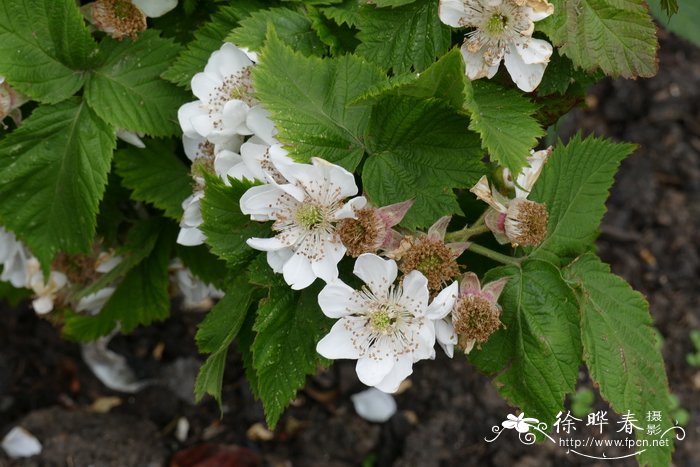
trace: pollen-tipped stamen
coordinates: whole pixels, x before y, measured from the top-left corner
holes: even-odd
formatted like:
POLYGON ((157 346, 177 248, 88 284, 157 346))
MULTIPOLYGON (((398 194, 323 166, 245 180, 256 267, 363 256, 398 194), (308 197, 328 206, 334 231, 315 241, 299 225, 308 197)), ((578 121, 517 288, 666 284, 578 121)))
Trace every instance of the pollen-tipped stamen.
POLYGON ((146 30, 147 26, 145 14, 129 0, 97 0, 91 4, 91 8, 89 11, 90 17, 97 28, 108 33, 115 39, 120 40, 126 37, 130 37, 134 41, 140 32, 146 30))
POLYGON ((347 254, 352 257, 357 257, 364 253, 376 253, 382 245, 386 234, 385 224, 378 214, 376 208, 364 208, 355 211, 356 219, 344 219, 338 223, 337 230, 341 240, 347 249, 347 254))
POLYGON ((499 318, 500 310, 497 304, 491 302, 487 298, 477 294, 468 294, 459 298, 453 311, 452 317, 455 330, 459 337, 460 346, 464 349, 474 343, 479 344, 485 343, 488 339, 502 324, 499 318))
POLYGON ((431 293, 435 294, 444 288, 448 282, 456 278, 459 274, 459 267, 457 263, 454 251, 447 247, 443 241, 432 239, 427 237, 423 237, 415 241, 402 257, 400 268, 403 273, 407 274, 411 271, 416 270, 420 271, 428 280, 428 287, 431 293))
POLYGON ((546 206, 543 204, 521 198, 517 198, 509 202, 504 224, 505 234, 514 246, 536 246, 542 243, 546 237, 547 232, 548 212, 546 206))

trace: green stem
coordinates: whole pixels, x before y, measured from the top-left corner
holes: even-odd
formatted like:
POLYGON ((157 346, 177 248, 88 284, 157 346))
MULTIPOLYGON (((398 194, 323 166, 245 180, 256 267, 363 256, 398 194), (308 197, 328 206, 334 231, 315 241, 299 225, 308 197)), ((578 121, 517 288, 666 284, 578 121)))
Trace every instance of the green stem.
POLYGON ((461 242, 466 241, 472 236, 487 232, 490 230, 487 226, 483 224, 479 225, 475 224, 470 227, 465 227, 464 229, 454 232, 448 233, 445 237, 445 242, 461 242))
POLYGON ((467 249, 472 252, 491 259, 500 262, 504 264, 515 265, 520 265, 521 259, 505 255, 501 253, 492 250, 483 246, 477 244, 471 243, 467 249))

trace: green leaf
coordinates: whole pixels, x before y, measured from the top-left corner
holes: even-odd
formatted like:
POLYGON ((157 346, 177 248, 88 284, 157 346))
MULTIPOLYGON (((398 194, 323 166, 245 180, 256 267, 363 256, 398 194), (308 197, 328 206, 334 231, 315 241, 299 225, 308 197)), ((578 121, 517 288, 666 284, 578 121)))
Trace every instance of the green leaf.
POLYGON ((132 199, 149 203, 165 211, 165 215, 179 222, 183 212, 181 205, 183 200, 189 196, 192 191, 191 180, 188 169, 178 158, 175 154, 175 147, 171 140, 158 141, 152 140, 147 142, 147 147, 143 149, 132 147, 117 151, 115 155, 116 170, 123 180, 123 185, 133 190, 132 199))
POLYGON ((392 79, 388 82, 372 90, 356 102, 361 103, 375 103, 388 95, 403 96, 409 96, 422 99, 438 98, 444 101, 457 110, 463 110, 465 97, 464 88, 464 65, 459 48, 454 48, 429 67, 418 76, 412 75, 401 75, 392 79))
POLYGON ((110 333, 119 322, 121 333, 127 334, 140 325, 147 325, 155 321, 166 319, 170 314, 169 275, 170 254, 176 237, 176 231, 172 226, 158 223, 154 233, 158 238, 150 254, 128 272, 100 313, 95 316, 88 316, 71 313, 66 313, 63 331, 65 336, 73 340, 90 341, 110 333))
POLYGON ((117 128, 122 128, 135 132, 156 136, 169 136, 180 132, 176 117, 178 108, 188 99, 188 94, 174 85, 163 80, 160 76, 179 53, 180 49, 172 40, 160 38, 155 30, 149 30, 140 35, 137 41, 125 40, 120 42, 107 37, 100 43, 100 58, 103 64, 92 73, 86 84, 85 97, 88 103, 100 117, 117 128))
POLYGON ((374 0, 366 3, 371 3, 375 5, 379 8, 390 7, 395 7, 402 6, 408 4, 413 3, 417 0, 374 0))
POLYGON ((68 98, 81 88, 85 79, 85 72, 97 47, 88 30, 78 8, 73 0, 3 0, 0 4, 0 75, 4 76, 17 90, 35 100, 50 104, 59 102, 68 98))
POLYGON ((254 51, 262 50, 266 38, 268 23, 273 25, 280 40, 295 50, 305 55, 322 55, 326 48, 312 27, 312 23, 307 16, 287 8, 272 8, 268 10, 261 10, 254 12, 247 18, 241 20, 239 26, 227 37, 227 41, 231 42, 240 47, 244 47, 254 51))
POLYGON ((559 262, 561 257, 573 258, 590 249, 597 235, 600 222, 605 211, 605 202, 620 162, 634 150, 635 146, 630 144, 617 144, 607 140, 589 137, 582 141, 580 135, 575 135, 566 146, 557 145, 544 168, 528 199, 546 204, 549 212, 548 233, 544 242, 532 252, 532 256, 559 262))
POLYGON ((608 76, 630 78, 638 76, 650 77, 655 75, 658 67, 656 54, 658 47, 655 27, 644 0, 551 0, 554 7, 554 14, 536 25, 544 31, 560 49, 562 53, 571 59, 575 66, 590 72, 600 67, 608 76))
POLYGON ((249 216, 245 215, 240 211, 239 203, 241 196, 253 185, 230 178, 231 187, 227 186, 217 177, 209 176, 206 181, 205 195, 201 202, 201 210, 204 221, 200 228, 207 238, 206 243, 211 246, 212 252, 227 262, 228 266, 233 268, 243 265, 257 253, 245 243, 247 239, 253 237, 268 237, 270 228, 267 224, 250 220, 249 216))
MULTIPOLYGON (((660 0, 661 4, 661 8, 667 13, 669 19, 678 12, 679 8, 678 1, 683 3, 687 0, 664 0, 660 0)), ((656 0, 650 0, 650 6, 656 0)), ((685 15, 685 10, 684 13, 685 15)))
POLYGON ((464 88, 466 96, 465 107, 470 112, 471 118, 469 128, 481 135, 483 147, 488 150, 491 158, 509 169, 514 173, 519 173, 522 167, 525 166, 531 149, 537 145, 537 138, 544 136, 544 131, 532 115, 536 112, 537 107, 518 91, 504 88, 496 84, 484 81, 473 81, 463 78, 464 88))
POLYGON ((222 46, 225 39, 242 18, 247 17, 251 12, 264 6, 260 2, 253 0, 236 0, 235 4, 222 7, 194 35, 195 39, 189 43, 186 50, 181 53, 170 67, 162 74, 163 78, 175 84, 189 89, 192 77, 203 70, 211 54, 222 46))
POLYGON ((413 3, 395 8, 385 9, 366 7, 361 10, 356 25, 359 30, 357 37, 361 42, 356 52, 385 69, 393 69, 394 73, 406 72, 411 70, 422 71, 434 62, 438 58, 450 49, 450 28, 441 22, 438 15, 438 2, 433 0, 418 0, 413 3))
POLYGON ((543 420, 553 420, 558 412, 562 409, 565 396, 574 390, 581 358, 581 341, 576 298, 562 277, 560 271, 550 263, 534 260, 527 260, 519 267, 508 266, 494 270, 485 278, 485 283, 501 277, 511 277, 499 300, 503 308, 501 319, 504 325, 479 349, 474 349, 468 358, 482 370, 488 373, 500 372, 494 381, 500 393, 528 415, 543 420))
POLYGON ((23 124, 0 142, 0 215, 3 225, 16 232, 47 269, 55 253, 60 250, 69 253, 89 252, 93 239, 98 205, 104 191, 115 141, 114 130, 104 122, 80 99, 74 98, 59 104, 39 106, 23 124))
POLYGON ((316 352, 316 344, 330 328, 330 320, 324 316, 318 305, 319 286, 312 286, 301 292, 295 292, 278 279, 270 289, 269 297, 260 301, 254 328, 257 333, 253 345, 253 363, 257 377, 257 388, 265 409, 267 423, 272 429, 276 425, 283 411, 296 395, 297 390, 303 386, 307 375, 315 373, 318 367, 324 363, 324 359, 316 352))
MULTIPOLYGON (((648 308, 648 303, 621 278, 611 273, 609 266, 603 263, 592 253, 578 258, 565 269, 566 277, 575 284, 575 289, 580 303, 583 350, 583 358, 589 368, 590 376, 603 398, 619 413, 633 412, 640 421, 651 411, 660 411, 663 417, 662 429, 670 428, 672 424, 669 406, 669 389, 662 356, 657 347, 657 336, 648 308)), ((639 457, 639 464, 653 466, 670 465, 673 446, 646 448, 639 457)), ((648 439, 650 447, 653 436, 640 429, 636 433, 637 439, 648 439)), ((675 436, 669 433, 668 438, 675 436)))
POLYGON ((211 394, 221 406, 221 391, 226 359, 229 347, 235 338, 244 322, 251 304, 254 288, 249 286, 246 274, 240 274, 233 279, 226 290, 226 294, 211 310, 200 324, 195 338, 200 352, 211 354, 201 368, 195 386, 195 396, 198 401, 206 394, 211 394))
POLYGON ((366 140, 370 154, 365 163, 362 175, 363 185, 369 196, 377 205, 382 206, 415 198, 415 202, 401 224, 410 229, 429 226, 440 217, 460 211, 453 188, 467 188, 472 186, 485 171, 481 162, 482 154, 477 135, 466 130, 468 119, 440 101, 396 96, 389 96, 375 104, 366 140))
POLYGON ((345 0, 339 5, 335 5, 328 7, 322 8, 321 11, 325 16, 331 19, 339 25, 345 25, 351 27, 356 26, 360 19, 360 12, 362 5, 359 0, 345 0))
POLYGON ((359 43, 355 36, 355 31, 347 26, 338 24, 333 20, 324 15, 321 10, 313 7, 307 7, 307 14, 312 23, 312 27, 321 42, 329 47, 332 56, 342 55, 349 52, 352 53, 356 48, 359 43))
POLYGON ((678 4, 671 0, 648 0, 650 9, 653 14, 664 28, 691 42, 700 47, 700 30, 697 26, 700 19, 700 3, 693 0, 679 0, 681 14, 673 16, 678 10, 678 4))
POLYGON ((365 149, 362 137, 368 124, 371 109, 369 105, 348 105, 352 101, 361 96, 370 88, 377 85, 386 79, 379 69, 355 56, 348 55, 333 59, 323 59, 303 56, 282 43, 272 31, 262 52, 260 62, 253 71, 253 76, 256 95, 270 112, 280 131, 276 137, 286 145, 291 154, 302 160, 307 161, 314 156, 323 158, 353 171, 361 161, 365 149))

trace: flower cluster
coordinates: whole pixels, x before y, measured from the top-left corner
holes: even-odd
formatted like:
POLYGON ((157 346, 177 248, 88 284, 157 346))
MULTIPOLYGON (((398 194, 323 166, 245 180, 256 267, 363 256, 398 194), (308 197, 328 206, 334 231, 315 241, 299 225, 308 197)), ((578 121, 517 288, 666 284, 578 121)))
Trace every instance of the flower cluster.
POLYGON ((186 154, 193 164, 191 170, 195 192, 183 201, 184 214, 180 224, 181 229, 177 240, 180 244, 190 246, 202 244, 206 238, 199 228, 202 223, 200 203, 204 195, 205 174, 215 174, 228 184, 228 178, 257 180, 264 183, 283 180, 275 167, 291 161, 274 137, 277 131, 269 117, 268 113, 254 97, 251 79, 251 71, 256 59, 256 54, 239 48, 227 42, 220 49, 212 54, 203 72, 196 74, 192 79, 192 90, 198 100, 184 104, 177 113, 183 132, 183 143, 186 154))
MULTIPOLYGON (((215 174, 228 184, 229 178, 258 180, 259 184, 249 188, 239 199, 240 211, 254 221, 271 223, 271 237, 246 239, 249 247, 266 253, 268 265, 294 290, 305 289, 319 278, 326 283, 318 298, 322 313, 337 320, 329 334, 318 343, 317 352, 328 358, 356 359, 359 380, 382 391, 395 392, 418 360, 434 358, 436 342, 452 358, 456 344, 466 353, 489 338, 500 326, 500 307, 497 302, 506 280, 501 280, 481 286, 475 274, 461 271, 457 259, 471 245, 466 241, 446 241, 446 232, 452 217, 441 217, 425 232, 411 232, 397 227, 413 204, 413 199, 387 206, 375 206, 359 193, 354 174, 321 158, 310 157, 310 164, 293 161, 275 137, 277 130, 256 98, 250 78, 255 56, 227 42, 211 56, 203 72, 192 78, 192 89, 198 100, 181 106, 179 113, 185 151, 192 162, 191 171, 196 191, 183 203, 184 212, 178 243, 194 246, 206 240, 199 227, 203 223, 199 204, 204 197, 205 174, 215 174), (339 278, 339 263, 345 258, 355 258, 354 274, 366 284, 355 290, 339 278)), ((484 221, 499 239, 522 245, 538 243, 546 230, 546 215, 537 210, 543 206, 525 199, 549 153, 543 150, 531 156, 529 166, 515 180, 506 172, 505 177, 517 196, 512 200, 491 189, 485 176, 471 191, 491 204, 484 221)), ((509 12, 521 19, 514 6, 509 12)))
POLYGON ((440 0, 439 15, 442 22, 456 28, 473 28, 465 37, 461 50, 466 67, 466 75, 473 80, 485 77, 491 78, 496 74, 502 60, 517 87, 526 92, 532 92, 540 83, 545 69, 553 52, 552 46, 544 40, 533 38, 534 23, 551 15, 554 11, 553 6, 546 0, 440 0))
MULTIPOLYGON (((0 281, 9 282, 13 287, 31 289, 34 295, 33 306, 36 313, 43 314, 51 312, 57 303, 62 305, 67 303, 70 292, 78 288, 84 288, 93 282, 101 275, 110 271, 121 262, 121 257, 111 252, 96 250, 90 255, 75 255, 59 254, 53 264, 48 276, 45 276, 38 259, 34 257, 24 244, 16 238, 15 234, 0 227, 0 264, 3 268, 0 281)), ((98 313, 115 290, 112 286, 105 288, 83 297, 73 303, 74 309, 79 312, 98 313)))

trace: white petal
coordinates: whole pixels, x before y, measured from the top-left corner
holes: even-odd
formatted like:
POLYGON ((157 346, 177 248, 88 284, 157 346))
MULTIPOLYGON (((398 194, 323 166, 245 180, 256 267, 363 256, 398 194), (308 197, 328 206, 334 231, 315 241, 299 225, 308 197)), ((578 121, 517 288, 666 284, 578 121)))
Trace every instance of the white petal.
POLYGON ((12 459, 28 457, 40 454, 42 451, 42 445, 35 436, 25 429, 16 425, 7 433, 0 444, 0 446, 7 454, 12 459))
POLYGON ((233 131, 238 134, 244 135, 248 135, 252 133, 246 125, 246 119, 249 107, 246 103, 237 99, 229 101, 224 105, 222 113, 222 121, 225 129, 233 131))
POLYGON ((284 264, 290 259, 294 252, 289 248, 285 248, 285 249, 267 252, 267 260, 268 264, 275 273, 282 273, 284 264))
POLYGON ((378 423, 383 423, 389 420, 397 411, 397 406, 396 402, 392 396, 374 388, 370 388, 366 390, 351 396, 354 408, 359 416, 368 421, 378 423))
POLYGON ((541 82, 544 71, 546 67, 546 63, 540 63, 526 64, 521 57, 514 45, 511 47, 505 57, 505 65, 511 77, 520 90, 527 92, 533 91, 541 82))
POLYGON ((262 251, 275 251, 283 249, 288 247, 289 245, 283 242, 275 236, 270 238, 250 238, 245 242, 252 248, 262 251))
POLYGON ((440 0, 439 5, 439 17, 442 23, 456 28, 465 27, 468 21, 468 15, 466 11, 464 0, 440 0))
POLYGON ((142 149, 146 147, 142 140, 140 139, 139 135, 133 132, 123 129, 117 129, 116 133, 116 137, 138 148, 142 149))
POLYGON ((470 190, 479 199, 485 202, 499 212, 504 213, 507 211, 506 206, 493 196, 493 192, 489 184, 488 179, 484 174, 479 180, 470 190))
POLYGON ((406 308, 420 314, 424 314, 428 305, 429 296, 428 287, 428 280, 421 272, 414 270, 404 277, 403 282, 403 293, 400 302, 406 308))
POLYGON ((312 158, 312 164, 322 170, 322 174, 328 177, 332 186, 337 187, 341 198, 345 198, 357 194, 358 190, 354 177, 352 173, 337 165, 331 163, 323 159, 317 158, 312 158))
POLYGON ((364 208, 367 203, 367 199, 363 196, 359 196, 352 199, 346 203, 340 209, 335 212, 334 216, 335 220, 345 219, 350 218, 356 218, 355 211, 364 208))
POLYGON ((183 104, 178 110, 178 120, 183 132, 187 137, 194 138, 202 138, 203 136, 196 131, 192 123, 192 119, 202 114, 201 105, 200 100, 183 104))
POLYGON ((246 119, 246 126, 252 131, 254 135, 258 137, 267 144, 271 145, 276 143, 274 136, 277 132, 277 130, 270 118, 270 113, 261 105, 256 105, 249 110, 246 119))
MULTIPOLYGON (((225 139, 222 132, 215 129, 212 119, 206 111, 201 110, 198 114, 192 115, 190 119, 191 126, 194 130, 194 133, 185 133, 189 136, 199 135, 206 138, 215 143, 219 140, 225 139)), ((185 128, 183 124, 183 132, 185 128)))
POLYGON ((44 296, 33 300, 32 305, 36 313, 42 315, 48 313, 53 310, 54 305, 53 300, 49 297, 44 296))
POLYGON ((198 135, 194 137, 190 137, 184 134, 183 133, 182 141, 184 150, 186 155, 190 161, 194 161, 199 155, 199 151, 200 145, 206 141, 204 138, 198 135))
POLYGON ((115 291, 115 287, 105 287, 105 288, 81 298, 76 306, 76 311, 80 312, 85 311, 89 311, 93 315, 97 314, 104 306, 115 291))
POLYGON ((177 6, 178 0, 132 0, 133 4, 143 11, 146 16, 153 18, 159 17, 174 9, 177 6))
POLYGON ((458 283, 455 281, 449 286, 442 290, 433 300, 426 312, 426 316, 431 320, 442 319, 450 312, 454 305, 458 294, 458 283))
POLYGON ((362 304, 356 291, 343 282, 339 280, 326 285, 319 294, 318 299, 319 305, 324 314, 331 318, 341 318, 348 315, 362 310, 362 304))
POLYGON ((500 60, 496 61, 492 66, 484 60, 484 54, 481 50, 476 52, 472 52, 468 50, 466 44, 463 44, 460 50, 465 64, 466 75, 472 80, 479 79, 485 77, 492 77, 495 73, 500 63, 500 60))
POLYGON ((320 254, 320 258, 316 261, 312 262, 312 269, 315 275, 328 283, 332 282, 338 278, 338 269, 337 265, 344 256, 347 248, 341 243, 335 243, 327 242, 323 244, 320 254))
POLYGON ((548 63, 553 51, 552 45, 544 40, 533 38, 526 38, 521 42, 516 42, 515 47, 523 62, 527 64, 541 63, 545 64, 548 63))
POLYGON ((176 241, 179 244, 186 246, 195 246, 203 244, 206 239, 206 237, 203 232, 196 227, 185 227, 181 228, 176 241))
POLYGON ((414 362, 425 359, 435 359, 435 351, 434 347, 436 339, 435 327, 434 322, 429 320, 422 324, 415 330, 417 339, 418 346, 413 350, 412 357, 414 362))
POLYGON ((212 76, 206 73, 201 72, 194 75, 191 81, 191 86, 193 94, 199 99, 204 102, 209 102, 212 96, 216 94, 216 88, 220 86, 221 82, 217 80, 212 76))
POLYGON ((550 148, 538 151, 531 151, 531 155, 528 159, 528 166, 523 169, 516 179, 514 186, 517 198, 527 198, 535 183, 539 177, 552 151, 550 146, 550 148))
POLYGON ((451 322, 444 319, 435 321, 435 327, 436 339, 448 357, 452 358, 454 353, 454 347, 458 342, 458 337, 451 322))
MULTIPOLYGON (((356 369, 358 377, 362 383, 368 386, 375 386, 381 382, 393 369, 395 362, 395 357, 392 355, 379 358, 375 358, 363 357, 357 360, 356 369)), ((410 355, 406 355, 410 361, 410 355)))
POLYGON ((389 288, 394 282, 397 276, 397 265, 395 261, 391 260, 385 260, 375 254, 365 253, 358 257, 355 263, 353 273, 363 281, 378 298, 382 298, 387 296, 389 288))
POLYGON ((246 170, 244 165, 242 163, 242 157, 234 152, 226 150, 223 150, 217 154, 214 161, 214 167, 216 174, 226 182, 228 176, 240 180, 246 178, 250 180, 254 178, 252 174, 246 170), (245 170, 240 171, 241 168, 245 170))
POLYGON ((305 288, 312 284, 316 278, 308 258, 298 253, 294 253, 291 257, 285 264, 283 267, 283 275, 286 282, 293 290, 300 290, 305 288))
POLYGON ((357 359, 360 355, 358 350, 353 344, 355 337, 347 328, 346 321, 341 319, 334 324, 329 333, 318 342, 316 349, 318 353, 326 358, 333 359, 357 359))
POLYGON ((243 214, 252 215, 268 216, 269 219, 272 219, 280 198, 284 193, 280 188, 274 185, 260 185, 249 188, 240 198, 240 209, 243 214))
POLYGON ((397 391, 400 385, 412 372, 412 362, 410 354, 402 354, 394 364, 391 371, 378 383, 373 386, 380 390, 389 393, 393 393, 397 391))
POLYGON ((227 42, 222 45, 222 47, 211 55, 205 68, 205 73, 210 73, 224 78, 241 73, 246 68, 252 65, 253 63, 244 51, 232 44, 227 42))

